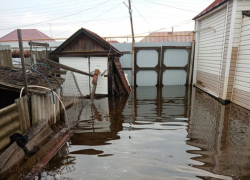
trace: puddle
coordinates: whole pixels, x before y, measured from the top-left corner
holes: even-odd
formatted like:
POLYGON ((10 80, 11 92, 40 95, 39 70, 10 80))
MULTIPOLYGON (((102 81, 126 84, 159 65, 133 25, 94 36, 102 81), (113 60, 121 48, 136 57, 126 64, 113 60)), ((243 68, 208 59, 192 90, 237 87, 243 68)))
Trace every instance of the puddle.
POLYGON ((62 150, 65 153, 60 153, 49 162, 44 171, 40 174, 39 179, 97 179, 119 179, 123 180, 132 179, 175 179, 179 180, 188 179, 250 179, 250 130, 249 126, 250 112, 234 104, 224 106, 205 94, 195 89, 190 89, 183 86, 172 86, 163 88, 149 87, 137 87, 133 100, 133 93, 128 97, 112 97, 95 100, 95 107, 91 108, 85 103, 79 103, 75 105, 68 110, 68 115, 74 125, 75 134, 62 150))

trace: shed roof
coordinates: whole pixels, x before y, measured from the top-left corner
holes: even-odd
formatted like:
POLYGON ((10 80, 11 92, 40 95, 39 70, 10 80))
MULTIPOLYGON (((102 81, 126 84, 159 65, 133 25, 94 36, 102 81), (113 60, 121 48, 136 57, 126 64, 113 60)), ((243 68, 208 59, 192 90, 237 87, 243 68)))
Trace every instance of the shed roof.
MULTIPOLYGON (((36 29, 21 29, 21 32, 23 41, 28 41, 32 39, 39 39, 39 41, 45 41, 43 42, 52 41, 56 41, 40 31, 36 29)), ((15 30, 6 35, 1 38, 0 37, 0 41, 11 41, 15 40, 13 41, 18 41, 17 30, 15 30)))
POLYGON ((217 8, 228 1, 229 0, 216 0, 205 9, 203 11, 193 18, 193 20, 194 20, 203 16, 208 13, 217 8))
POLYGON ((102 38, 100 36, 93 32, 87 29, 83 28, 80 29, 71 36, 57 48, 50 54, 54 55, 56 54, 61 50, 73 40, 79 35, 82 33, 86 34, 88 36, 103 46, 108 50, 110 50, 114 53, 120 56, 123 55, 120 51, 115 48, 109 43, 102 38))

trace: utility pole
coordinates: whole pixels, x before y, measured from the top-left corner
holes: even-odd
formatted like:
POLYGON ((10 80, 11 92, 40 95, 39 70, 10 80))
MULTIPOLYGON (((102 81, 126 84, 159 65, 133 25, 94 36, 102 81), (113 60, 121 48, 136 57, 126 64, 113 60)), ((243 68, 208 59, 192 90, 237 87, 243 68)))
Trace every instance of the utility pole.
POLYGON ((132 1, 128 0, 129 6, 130 22, 131 24, 132 38, 132 42, 135 42, 134 37, 133 23, 132 16, 131 2, 132 1))
POLYGON ((25 66, 24 60, 23 45, 22 40, 21 29, 17 29, 17 32, 19 44, 20 53, 22 66, 23 76, 24 83, 26 96, 30 95, 29 94, 28 87, 27 78, 25 66))

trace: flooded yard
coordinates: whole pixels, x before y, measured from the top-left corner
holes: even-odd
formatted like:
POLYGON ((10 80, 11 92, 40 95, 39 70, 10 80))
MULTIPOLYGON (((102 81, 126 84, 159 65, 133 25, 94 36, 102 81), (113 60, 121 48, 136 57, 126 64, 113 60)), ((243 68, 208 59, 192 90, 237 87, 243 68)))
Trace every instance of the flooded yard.
POLYGON ((88 100, 81 100, 67 111, 72 127, 75 133, 71 139, 49 163, 37 179, 97 179, 119 179, 123 180, 132 179, 250 179, 250 131, 249 124, 250 116, 249 111, 234 104, 226 105, 222 105, 212 98, 194 88, 193 89, 182 86, 171 86, 162 88, 152 87, 138 87, 135 92, 128 97, 108 97, 96 100, 92 109, 88 104, 88 100))

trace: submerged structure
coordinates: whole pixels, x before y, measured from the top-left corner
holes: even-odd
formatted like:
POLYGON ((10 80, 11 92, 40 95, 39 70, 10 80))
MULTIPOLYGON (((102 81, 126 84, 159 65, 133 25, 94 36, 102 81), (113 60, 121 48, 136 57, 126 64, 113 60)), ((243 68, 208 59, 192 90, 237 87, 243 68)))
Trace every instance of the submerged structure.
POLYGON ((194 69, 193 82, 195 86, 205 91, 223 102, 231 101, 245 108, 250 109, 250 103, 249 99, 250 95, 250 85, 249 81, 250 75, 249 69, 250 57, 250 0, 215 0, 212 4, 194 18, 195 22, 195 30, 196 34, 195 37, 196 43, 195 52, 194 69))
MULTIPOLYGON (((99 74, 98 83, 96 91, 96 94, 108 95, 119 94, 130 94, 130 88, 127 82, 123 71, 120 66, 119 59, 123 54, 106 41, 96 34, 82 27, 51 53, 53 60, 65 65, 78 69, 82 71, 94 74, 95 69, 99 69, 99 74)), ((92 78, 88 76, 84 76, 79 74, 75 74, 75 79, 69 72, 65 77, 66 80, 63 86, 64 90, 64 95, 69 96, 81 94, 84 95, 88 95, 91 93, 92 83, 92 78), (77 82, 77 86, 73 85, 77 82)))

